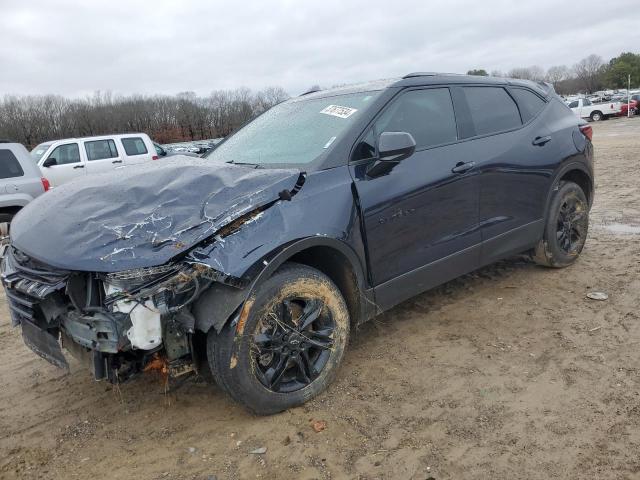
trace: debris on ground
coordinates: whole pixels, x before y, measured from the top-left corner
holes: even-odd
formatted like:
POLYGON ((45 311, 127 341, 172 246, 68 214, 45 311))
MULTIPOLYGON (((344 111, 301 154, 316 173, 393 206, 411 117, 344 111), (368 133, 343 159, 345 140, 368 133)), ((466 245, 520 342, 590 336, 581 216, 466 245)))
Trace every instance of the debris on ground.
POLYGON ((604 292, 599 292, 595 291, 597 292, 590 292, 586 294, 587 298, 594 300, 603 301, 608 299, 608 295, 604 292))

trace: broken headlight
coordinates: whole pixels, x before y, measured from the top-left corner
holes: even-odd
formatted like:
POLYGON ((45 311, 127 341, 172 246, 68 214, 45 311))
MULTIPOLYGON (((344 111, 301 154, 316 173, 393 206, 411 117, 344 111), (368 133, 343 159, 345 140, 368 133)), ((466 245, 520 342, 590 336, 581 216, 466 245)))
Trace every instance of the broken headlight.
POLYGON ((105 279, 106 283, 123 288, 130 287, 136 285, 141 285, 166 276, 170 276, 176 273, 180 270, 180 266, 175 264, 168 264, 159 266, 140 268, 106 274, 105 279))

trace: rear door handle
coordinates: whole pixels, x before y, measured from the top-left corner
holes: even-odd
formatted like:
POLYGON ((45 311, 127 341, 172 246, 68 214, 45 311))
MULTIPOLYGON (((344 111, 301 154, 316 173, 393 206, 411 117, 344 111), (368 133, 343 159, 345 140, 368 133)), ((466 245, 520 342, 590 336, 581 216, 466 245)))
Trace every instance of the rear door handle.
POLYGON ((475 166, 475 162, 471 161, 472 162, 459 162, 453 167, 451 171, 454 173, 464 173, 466 172, 475 166))
POLYGON ((112 164, 122 163, 122 160, 115 160, 111 162, 113 163, 112 164))
POLYGON ((77 165, 72 168, 74 169, 85 168, 84 165, 77 165))
POLYGON ((551 137, 549 136, 537 136, 531 143, 535 146, 542 146, 551 141, 551 137))

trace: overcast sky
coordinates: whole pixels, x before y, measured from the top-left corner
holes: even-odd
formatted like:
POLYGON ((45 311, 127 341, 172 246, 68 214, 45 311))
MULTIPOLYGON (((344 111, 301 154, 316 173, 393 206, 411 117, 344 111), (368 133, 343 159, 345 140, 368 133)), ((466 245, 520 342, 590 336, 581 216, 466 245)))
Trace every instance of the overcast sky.
POLYGON ((216 1, 108 0, 100 1, 0 0, 0 94, 15 93, 82 95, 98 90, 120 93, 174 93, 191 90, 204 96, 213 90, 245 86, 256 89, 268 86, 281 86, 294 96, 314 84, 325 86, 399 76, 412 71, 466 72, 470 68, 507 71, 515 66, 572 64, 594 52, 606 60, 624 51, 640 52, 640 0, 449 0, 389 1, 367 0, 216 1))

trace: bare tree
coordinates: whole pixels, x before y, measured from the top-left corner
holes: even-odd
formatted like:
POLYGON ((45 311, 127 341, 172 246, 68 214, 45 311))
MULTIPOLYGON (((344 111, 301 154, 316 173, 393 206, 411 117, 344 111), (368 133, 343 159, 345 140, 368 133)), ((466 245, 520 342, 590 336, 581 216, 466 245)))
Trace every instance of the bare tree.
POLYGON ((259 114, 288 98, 287 94, 281 87, 270 87, 255 93, 246 88, 213 92, 210 96, 203 98, 192 92, 182 92, 175 96, 112 96, 110 92, 97 92, 83 99, 69 99, 59 96, 6 96, 0 100, 0 137, 20 142, 30 147, 47 140, 69 137, 93 135, 117 132, 145 132, 161 143, 226 136, 259 114))
POLYGON ((564 65, 558 66, 553 66, 548 69, 546 76, 546 81, 552 84, 557 91, 559 83, 569 78, 570 78, 570 71, 568 67, 564 65))
POLYGON ((579 61, 573 68, 575 76, 580 80, 584 89, 588 92, 593 92, 599 89, 602 85, 602 81, 605 65, 604 61, 599 55, 592 54, 587 57, 579 61))
POLYGON ((529 67, 521 67, 515 68, 509 71, 507 75, 508 77, 518 79, 522 79, 536 81, 540 81, 544 79, 545 75, 544 69, 538 66, 534 65, 529 67))

